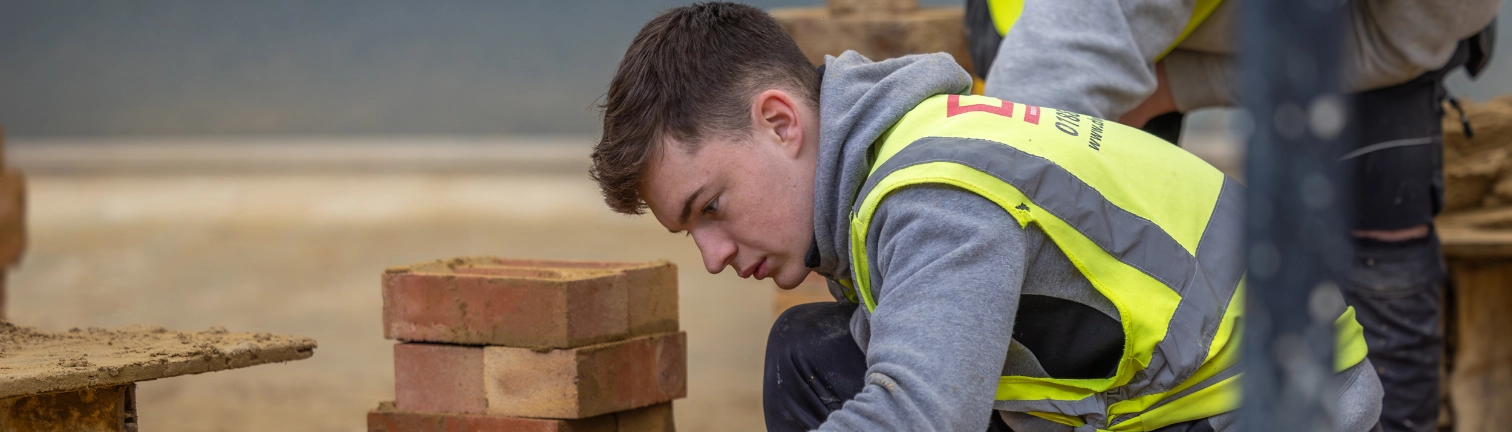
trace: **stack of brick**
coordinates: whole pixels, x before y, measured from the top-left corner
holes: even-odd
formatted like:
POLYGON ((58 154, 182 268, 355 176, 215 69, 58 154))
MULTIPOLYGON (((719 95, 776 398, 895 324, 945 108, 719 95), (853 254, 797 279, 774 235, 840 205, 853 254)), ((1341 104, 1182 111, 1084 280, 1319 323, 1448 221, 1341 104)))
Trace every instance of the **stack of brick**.
POLYGON ((4 130, 0 127, 0 319, 5 318, 5 288, 6 272, 9 267, 19 262, 26 245, 25 225, 25 187, 23 178, 20 172, 6 167, 4 159, 4 130))
POLYGON ((854 50, 872 60, 879 60, 911 54, 947 52, 967 70, 971 70, 965 35, 963 7, 919 7, 916 0, 828 0, 825 7, 774 9, 770 13, 796 41, 800 48, 815 65, 823 64, 824 55, 839 55, 847 50, 854 50))
POLYGON ((383 275, 383 318, 385 338, 400 340, 394 347, 396 397, 368 413, 369 432, 442 431, 674 432, 671 401, 686 396, 686 334, 679 330, 675 265, 665 261, 642 263, 518 260, 483 257, 468 257, 390 268, 383 275))

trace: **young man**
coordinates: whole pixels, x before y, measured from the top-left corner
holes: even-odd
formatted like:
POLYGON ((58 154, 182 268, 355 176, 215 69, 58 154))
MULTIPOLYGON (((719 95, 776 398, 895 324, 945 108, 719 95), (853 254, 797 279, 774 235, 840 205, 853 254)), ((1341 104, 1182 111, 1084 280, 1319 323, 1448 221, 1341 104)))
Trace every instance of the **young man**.
MULTIPOLYGON (((592 172, 612 209, 629 215, 649 210, 669 231, 691 235, 712 274, 731 266, 741 277, 772 278, 780 287, 795 288, 812 270, 830 279, 839 302, 799 305, 779 317, 768 340, 764 405, 769 430, 880 431, 978 431, 1007 425, 1019 432, 1069 430, 1227 430, 1233 425, 1237 396, 1243 265, 1239 259, 1241 186, 1190 154, 1137 130, 1085 115, 966 95, 972 79, 945 53, 872 62, 850 51, 815 70, 777 23, 760 10, 737 4, 707 3, 674 9, 649 22, 634 39, 611 82, 592 172)), ((1351 310, 1340 310, 1338 316, 1337 405, 1340 431, 1368 430, 1379 414, 1380 389, 1351 310)))
MULTIPOLYGON (((1489 61, 1492 22, 1502 0, 1349 0, 1347 21, 1341 23, 1347 88, 1355 92, 1352 113, 1359 120, 1359 148, 1349 149, 1344 159, 1356 183, 1353 269, 1338 278, 1347 303, 1356 308, 1386 392, 1382 422, 1385 432, 1430 431, 1438 429, 1440 366, 1443 336, 1440 327, 1440 292, 1445 271, 1432 221, 1442 203, 1442 125, 1445 75, 1463 65, 1473 78, 1489 61)), ((1234 105, 1238 97, 1236 50, 1239 0, 1133 0, 1068 2, 1056 0, 967 0, 970 49, 978 74, 986 78, 985 94, 1018 102, 1071 110, 1143 127, 1175 143, 1180 127, 1180 113, 1205 107, 1234 105)))

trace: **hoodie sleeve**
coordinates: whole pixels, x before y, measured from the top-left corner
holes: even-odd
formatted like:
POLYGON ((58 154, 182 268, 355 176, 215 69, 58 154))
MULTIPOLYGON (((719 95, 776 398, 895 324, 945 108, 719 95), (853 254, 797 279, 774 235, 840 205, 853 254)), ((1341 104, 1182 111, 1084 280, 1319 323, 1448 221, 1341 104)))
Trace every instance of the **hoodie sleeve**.
POLYGON ((984 90, 986 95, 1016 102, 1067 110, 1106 119, 1116 119, 1153 93, 1157 85, 1153 63, 1179 36, 1191 15, 1195 0, 1024 0, 1021 13, 999 45, 998 53, 989 71, 984 90))
POLYGON ((974 193, 946 186, 918 186, 894 192, 878 207, 866 245, 873 264, 873 291, 878 305, 869 317, 870 334, 866 344, 867 371, 863 391, 828 418, 819 431, 952 431, 985 430, 992 414, 995 391, 1007 353, 1024 273, 1025 235, 1013 218, 999 206, 974 193))
MULTIPOLYGON (((1344 51, 1346 89, 1353 92, 1373 90, 1403 83, 1427 72, 1441 68, 1454 53, 1459 41, 1483 30, 1495 15, 1502 0, 1471 0, 1449 3, 1432 0, 1391 0, 1387 1, 1356 1, 1349 4, 1344 51)), ((1238 103, 1238 66, 1236 57, 1228 52, 1211 52, 1175 50, 1161 60, 1165 65, 1169 85, 1178 110, 1184 112, 1211 106, 1231 106, 1238 103)), ((1227 28, 1220 34, 1231 34, 1235 29, 1227 28)), ((1225 22, 1231 26, 1237 21, 1225 22)))

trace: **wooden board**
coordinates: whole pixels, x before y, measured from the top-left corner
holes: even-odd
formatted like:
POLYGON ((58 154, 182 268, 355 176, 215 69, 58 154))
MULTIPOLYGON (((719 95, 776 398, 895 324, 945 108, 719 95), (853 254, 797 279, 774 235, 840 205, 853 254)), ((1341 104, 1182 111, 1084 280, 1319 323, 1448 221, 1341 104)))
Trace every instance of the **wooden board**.
POLYGON ((1461 258, 1512 257, 1512 208, 1493 208, 1442 215, 1435 220, 1446 257, 1461 258))
POLYGON ((8 398, 0 400, 0 432, 138 432, 135 398, 135 383, 115 386, 8 398))
POLYGON ((1454 429, 1460 431, 1496 430, 1512 423, 1512 344, 1506 334, 1512 333, 1512 208, 1489 208, 1443 215, 1436 222, 1453 285, 1453 303, 1445 325, 1451 330, 1452 350, 1449 354, 1451 368, 1446 379, 1454 429))
POLYGON ((1451 258, 1449 262, 1455 287, 1455 316, 1451 317, 1458 339, 1453 356, 1453 367, 1448 380, 1455 429, 1459 431, 1481 431, 1498 430, 1512 424, 1512 339, 1507 336, 1512 333, 1512 259, 1462 259, 1451 258))
POLYGON ((0 321, 0 398, 58 392, 127 384, 133 382, 303 359, 312 356, 316 343, 312 339, 263 333, 232 333, 220 328, 196 332, 176 332, 153 326, 136 326, 110 330, 93 328, 56 333, 48 333, 0 321))

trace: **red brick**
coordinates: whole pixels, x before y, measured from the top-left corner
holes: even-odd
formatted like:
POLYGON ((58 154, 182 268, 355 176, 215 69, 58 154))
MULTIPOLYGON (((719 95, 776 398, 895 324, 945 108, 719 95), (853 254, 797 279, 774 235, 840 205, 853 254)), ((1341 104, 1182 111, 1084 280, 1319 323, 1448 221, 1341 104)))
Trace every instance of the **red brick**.
POLYGON ((676 266, 670 262, 660 261, 658 266, 625 271, 624 282, 627 288, 627 317, 629 321, 627 326, 630 334, 636 336, 679 331, 679 310, 677 276, 676 266))
POLYGON ((424 263, 388 269, 383 276, 385 337, 399 340, 537 348, 570 348, 677 329, 676 267, 669 262, 630 263, 574 261, 510 260, 490 257, 470 257, 424 263))
POLYGON ((396 406, 404 410, 546 418, 576 419, 644 407, 686 397, 686 334, 678 332, 640 337, 628 340, 563 350, 538 351, 533 349, 490 346, 453 346, 408 343, 395 347, 396 406))
POLYGON ((554 418, 579 418, 642 407, 686 397, 686 334, 679 332, 637 338, 624 341, 566 350, 544 352, 515 348, 489 347, 485 349, 485 384, 490 414, 554 418))
POLYGON ((835 15, 860 14, 885 14, 906 12, 918 9, 917 0, 828 0, 826 4, 829 11, 835 15))
POLYGON ((947 52, 968 71, 972 71, 964 34, 964 9, 959 7, 940 8, 932 7, 893 13, 869 13, 835 14, 828 8, 790 8, 774 9, 769 12, 794 39, 805 54, 816 65, 823 64, 825 55, 839 55, 848 50, 854 50, 866 57, 878 61, 910 54, 947 52))
POLYGON ((617 418, 613 415, 606 415, 587 419, 567 420, 522 418, 482 415, 417 412, 397 409, 393 403, 382 402, 377 409, 369 411, 367 421, 369 432, 611 432, 617 430, 617 418))
POLYGON ((675 432, 672 406, 670 402, 637 409, 601 415, 585 419, 540 419, 502 416, 421 412, 400 410, 391 402, 381 402, 378 408, 368 412, 368 432, 611 432, 675 432))
POLYGON ((0 267, 12 265, 19 261, 24 251, 26 245, 25 218, 25 184, 23 176, 18 171, 7 170, 0 174, 0 267))
POLYGON ((484 353, 480 347, 418 343, 399 343, 394 346, 394 360, 396 405, 407 411, 475 413, 484 413, 487 409, 484 387, 484 353))

